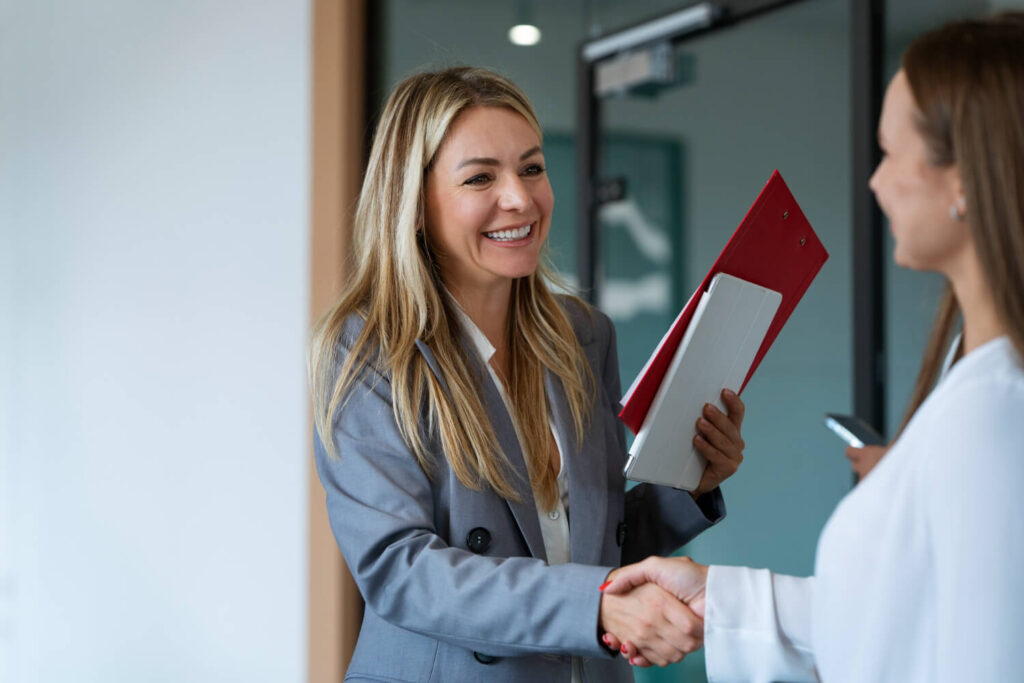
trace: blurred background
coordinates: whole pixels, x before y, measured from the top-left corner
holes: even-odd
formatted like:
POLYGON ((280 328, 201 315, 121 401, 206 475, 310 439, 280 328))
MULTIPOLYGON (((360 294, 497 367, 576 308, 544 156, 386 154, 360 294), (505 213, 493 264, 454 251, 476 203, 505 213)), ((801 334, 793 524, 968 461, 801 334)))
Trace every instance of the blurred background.
MULTIPOLYGON (((582 43, 690 5, 666 0, 266 0, 94 1, 0 0, 0 682, 327 681, 341 676, 361 609, 322 520, 323 492, 310 473, 310 418, 303 365, 308 327, 329 301, 341 278, 347 221, 373 120, 392 86, 411 71, 463 63, 495 68, 523 86, 539 112, 556 204, 551 246, 556 263, 577 282, 578 51, 582 43), (539 35, 515 38, 509 35, 513 25, 534 25, 539 35)), ((747 388, 746 461, 724 488, 730 516, 684 550, 700 561, 765 566, 793 575, 811 573, 817 533, 852 482, 842 443, 821 426, 823 412, 853 412, 852 41, 850 19, 856 0, 802 0, 683 42, 672 51, 673 76, 659 84, 601 94, 599 177, 620 179, 627 191, 598 210, 601 247, 594 256, 599 305, 617 321, 624 386, 630 382, 776 167, 832 255, 747 388)), ((938 279, 884 267, 884 433, 897 429, 940 289, 938 279)), ((902 47, 919 32, 955 17, 1024 5, 1024 0, 889 0, 884 3, 884 77, 895 72, 902 47)), ((703 681, 703 660, 696 654, 674 668, 639 673, 641 681, 703 681)))

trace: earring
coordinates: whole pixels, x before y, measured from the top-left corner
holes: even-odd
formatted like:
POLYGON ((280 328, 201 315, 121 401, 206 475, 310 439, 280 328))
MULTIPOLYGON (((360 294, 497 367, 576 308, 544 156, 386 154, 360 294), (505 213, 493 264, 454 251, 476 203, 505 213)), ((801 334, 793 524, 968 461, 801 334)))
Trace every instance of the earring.
POLYGON ((949 215, 951 219, 958 221, 964 221, 966 210, 962 199, 959 199, 949 206, 949 215))

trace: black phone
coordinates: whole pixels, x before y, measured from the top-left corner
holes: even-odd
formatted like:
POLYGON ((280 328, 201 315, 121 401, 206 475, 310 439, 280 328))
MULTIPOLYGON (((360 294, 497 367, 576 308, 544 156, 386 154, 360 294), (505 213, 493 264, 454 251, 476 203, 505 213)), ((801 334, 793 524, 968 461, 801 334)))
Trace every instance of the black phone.
POLYGON ((873 445, 886 445, 887 441, 881 434, 868 423, 857 416, 826 413, 824 422, 826 426, 847 443, 858 448, 873 445))

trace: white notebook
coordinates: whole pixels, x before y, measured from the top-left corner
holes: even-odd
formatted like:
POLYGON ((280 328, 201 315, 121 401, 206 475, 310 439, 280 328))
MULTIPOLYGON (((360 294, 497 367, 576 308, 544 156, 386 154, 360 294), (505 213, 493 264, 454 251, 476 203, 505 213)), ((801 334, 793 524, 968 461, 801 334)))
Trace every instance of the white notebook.
POLYGON ((707 292, 703 294, 634 442, 624 472, 629 479, 665 485, 691 491, 698 486, 707 462, 693 446, 696 424, 706 402, 726 412, 720 396, 723 387, 738 392, 782 300, 780 293, 720 272, 713 278, 707 292))

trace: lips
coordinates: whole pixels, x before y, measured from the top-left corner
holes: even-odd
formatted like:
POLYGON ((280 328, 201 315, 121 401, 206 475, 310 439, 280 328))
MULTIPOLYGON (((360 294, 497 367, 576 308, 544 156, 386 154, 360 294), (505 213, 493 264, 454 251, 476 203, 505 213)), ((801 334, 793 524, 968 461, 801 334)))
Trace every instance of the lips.
POLYGON ((533 224, 530 224, 519 227, 505 229, 484 233, 485 237, 494 241, 501 242, 510 242, 522 240, 529 236, 532 232, 533 224))

